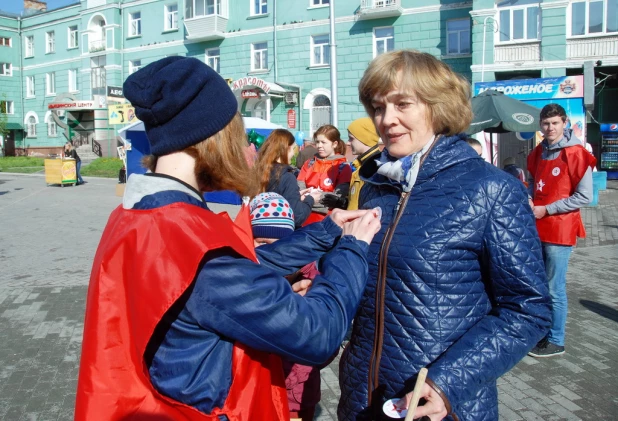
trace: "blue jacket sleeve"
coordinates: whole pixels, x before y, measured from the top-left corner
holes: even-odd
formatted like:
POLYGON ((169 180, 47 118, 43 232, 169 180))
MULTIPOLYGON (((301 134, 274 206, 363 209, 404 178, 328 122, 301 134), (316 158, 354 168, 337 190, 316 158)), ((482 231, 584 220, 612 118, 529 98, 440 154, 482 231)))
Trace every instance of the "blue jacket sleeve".
POLYGON ((269 245, 262 245, 255 250, 260 264, 276 272, 282 276, 288 275, 295 272, 307 264, 318 260, 328 251, 332 248, 337 239, 342 234, 342 229, 335 223, 329 217, 320 222, 309 225, 296 231, 292 234, 269 245))
POLYGON ((200 326, 259 350, 275 353, 292 361, 310 365, 318 365, 326 361, 341 343, 358 306, 366 281, 368 268, 365 255, 369 245, 350 236, 344 236, 335 248, 325 256, 322 264, 323 274, 315 278, 311 288, 304 297, 293 292, 287 280, 267 268, 236 255, 228 249, 211 252, 199 273, 192 293, 186 307, 200 326))
POLYGON ((548 331, 551 319, 550 302, 540 243, 536 229, 535 220, 527 204, 527 196, 522 186, 515 185, 515 179, 503 186, 488 186, 488 195, 497 197, 489 211, 484 234, 482 264, 487 293, 493 304, 492 310, 430 366, 428 376, 447 396, 456 414, 458 404, 474 398, 481 386, 492 383, 522 359, 526 354, 548 331), (499 194, 491 193, 492 189, 499 194))

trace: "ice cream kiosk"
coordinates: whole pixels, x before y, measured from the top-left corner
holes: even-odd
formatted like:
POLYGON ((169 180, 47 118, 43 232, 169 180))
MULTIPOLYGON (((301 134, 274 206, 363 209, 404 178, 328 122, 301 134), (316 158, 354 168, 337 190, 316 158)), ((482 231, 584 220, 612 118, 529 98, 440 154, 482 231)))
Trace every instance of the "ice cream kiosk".
POLYGON ((45 173, 45 180, 48 186, 51 185, 58 185, 62 186, 69 185, 75 185, 77 181, 76 176, 76 161, 71 158, 61 158, 54 159, 45 159, 44 163, 45 173))

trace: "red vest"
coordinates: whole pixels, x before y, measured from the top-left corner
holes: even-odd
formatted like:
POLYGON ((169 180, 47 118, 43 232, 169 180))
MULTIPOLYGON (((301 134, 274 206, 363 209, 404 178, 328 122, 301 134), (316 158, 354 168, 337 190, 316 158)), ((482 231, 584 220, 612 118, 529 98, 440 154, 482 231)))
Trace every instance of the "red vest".
POLYGON ((227 246, 246 258, 256 261, 253 247, 229 219, 192 205, 177 203, 152 210, 125 210, 120 207, 113 212, 103 234, 94 260, 88 293, 82 350, 76 400, 75 421, 119 420, 198 420, 219 421, 218 414, 225 414, 232 421, 286 421, 289 415, 281 361, 278 356, 254 350, 238 343, 234 346, 232 361, 232 383, 224 406, 207 415, 194 408, 161 395, 152 386, 143 356, 155 328, 170 307, 192 283, 207 251, 227 246))
MULTIPOLYGON (((567 198, 572 195, 588 168, 596 164, 596 159, 582 146, 578 145, 561 149, 558 159, 546 160, 541 159, 543 146, 539 144, 528 157, 528 170, 532 175, 535 181, 533 201, 535 205, 547 205, 559 200, 567 198)), ((576 244, 577 237, 585 238, 585 231, 579 209, 567 213, 548 215, 535 221, 541 242, 572 246, 576 244)))

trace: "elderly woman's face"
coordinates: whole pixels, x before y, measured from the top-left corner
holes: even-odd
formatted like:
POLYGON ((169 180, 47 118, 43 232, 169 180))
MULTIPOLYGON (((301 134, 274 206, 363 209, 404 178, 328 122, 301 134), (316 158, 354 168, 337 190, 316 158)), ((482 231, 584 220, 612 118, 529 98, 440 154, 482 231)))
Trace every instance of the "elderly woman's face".
POLYGON ((374 122, 384 143, 390 155, 397 158, 401 158, 421 150, 428 142, 434 134, 428 120, 428 112, 426 104, 419 100, 415 94, 402 92, 395 88, 383 96, 378 94, 372 98, 372 105, 375 111, 374 122))

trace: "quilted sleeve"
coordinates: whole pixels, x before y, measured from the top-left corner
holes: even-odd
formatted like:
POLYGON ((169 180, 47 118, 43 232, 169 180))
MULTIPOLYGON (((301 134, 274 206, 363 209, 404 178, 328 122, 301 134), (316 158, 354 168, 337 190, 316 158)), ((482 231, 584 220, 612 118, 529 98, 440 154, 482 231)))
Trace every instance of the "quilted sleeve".
POLYGON ((455 413, 459 412, 458 405, 474 398, 481 387, 494 382, 523 358, 526 354, 548 331, 551 319, 550 302, 541 249, 533 215, 527 205, 527 198, 523 185, 517 185, 515 180, 499 184, 493 181, 487 188, 489 211, 483 236, 482 254, 483 281, 493 306, 490 312, 469 330, 429 367, 429 377, 447 396, 455 413))

